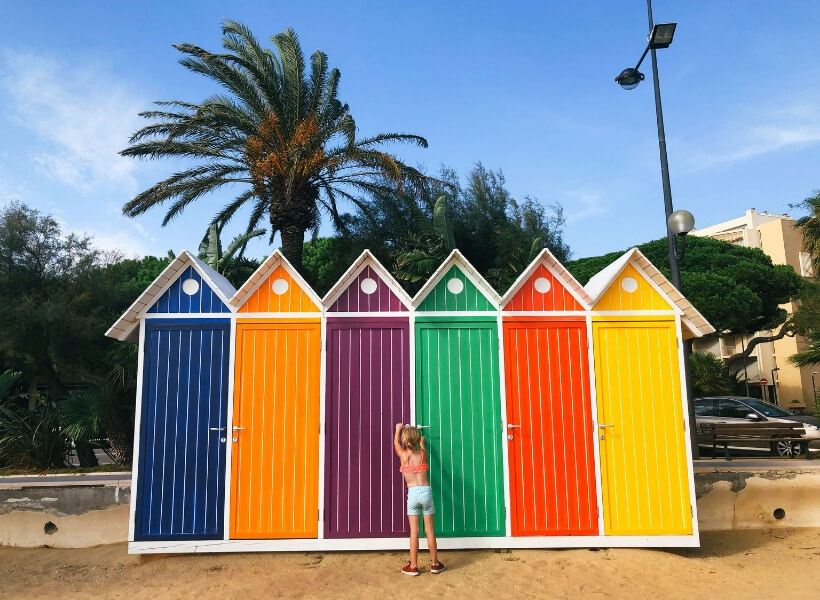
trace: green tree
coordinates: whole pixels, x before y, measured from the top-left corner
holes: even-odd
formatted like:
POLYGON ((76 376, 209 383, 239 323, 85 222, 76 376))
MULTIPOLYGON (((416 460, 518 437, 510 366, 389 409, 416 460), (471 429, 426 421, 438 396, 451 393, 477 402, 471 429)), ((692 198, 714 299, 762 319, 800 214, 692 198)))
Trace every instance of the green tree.
POLYGON ((213 222, 221 226, 228 222, 242 207, 249 206, 251 212, 246 232, 253 232, 266 216, 271 226, 271 239, 279 231, 284 255, 301 271, 305 231, 318 230, 322 210, 328 214, 338 228, 343 225, 338 203, 345 200, 365 208, 358 194, 387 193, 385 180, 395 189, 406 180, 423 180, 421 172, 407 166, 390 153, 379 150, 385 143, 402 142, 427 147, 426 139, 413 134, 387 133, 356 139, 356 125, 348 106, 337 99, 340 70, 329 69, 327 55, 317 50, 307 64, 295 32, 290 28, 272 38, 276 51, 263 48, 245 25, 227 19, 222 25, 224 53, 214 54, 190 43, 174 46, 187 56, 179 61, 185 68, 218 82, 229 94, 212 96, 198 104, 180 101, 159 102, 160 109, 141 114, 154 122, 135 133, 122 155, 146 159, 179 158, 193 160, 196 165, 176 173, 137 195, 123 207, 125 215, 134 216, 170 201, 163 224, 178 216, 187 206, 204 195, 227 186, 238 190, 238 195, 214 216, 213 222))
POLYGON ((796 226, 801 232, 803 237, 803 249, 811 255, 815 273, 820 273, 820 190, 816 190, 813 195, 807 198, 793 208, 801 208, 807 210, 809 214, 801 218, 797 221, 796 226))
POLYGON ((354 247, 349 239, 340 237, 322 237, 305 243, 303 264, 304 276, 308 283, 319 296, 324 296, 350 266, 361 251, 354 247))
POLYGON ((694 352, 688 355, 693 397, 733 394, 734 386, 727 367, 723 360, 708 352, 694 352))

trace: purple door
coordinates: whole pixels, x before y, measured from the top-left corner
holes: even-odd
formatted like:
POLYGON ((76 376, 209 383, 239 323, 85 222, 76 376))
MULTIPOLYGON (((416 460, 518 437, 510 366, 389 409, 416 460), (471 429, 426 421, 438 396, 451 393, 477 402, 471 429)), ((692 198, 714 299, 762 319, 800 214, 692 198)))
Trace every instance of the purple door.
POLYGON ((409 323, 407 318, 331 318, 327 322, 327 411, 325 445, 325 498, 324 533, 326 538, 355 538, 398 537, 408 535, 403 482, 398 470, 399 462, 393 450, 392 438, 395 423, 408 423, 410 414, 409 389, 409 323))

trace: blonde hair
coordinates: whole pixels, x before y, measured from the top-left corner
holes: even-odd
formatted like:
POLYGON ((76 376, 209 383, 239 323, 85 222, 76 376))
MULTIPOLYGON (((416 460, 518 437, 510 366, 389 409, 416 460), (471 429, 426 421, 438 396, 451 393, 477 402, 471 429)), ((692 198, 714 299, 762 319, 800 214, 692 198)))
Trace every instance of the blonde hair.
POLYGON ((412 450, 416 450, 420 447, 421 433, 416 427, 410 426, 402 428, 401 440, 402 444, 407 448, 412 450))

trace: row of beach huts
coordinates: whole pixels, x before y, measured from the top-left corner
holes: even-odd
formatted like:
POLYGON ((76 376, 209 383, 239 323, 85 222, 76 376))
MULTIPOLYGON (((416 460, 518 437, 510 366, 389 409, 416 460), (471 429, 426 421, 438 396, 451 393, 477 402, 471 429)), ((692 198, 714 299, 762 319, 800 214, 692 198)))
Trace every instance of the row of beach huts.
POLYGON ((637 249, 633 248, 583 286, 545 249, 501 298, 459 252, 455 250, 412 299, 369 251, 365 251, 322 299, 276 250, 239 289, 184 250, 106 333, 111 337, 140 344, 129 547, 131 552, 396 549, 406 547, 405 489, 391 441, 395 422, 422 426, 429 452, 440 548, 538 547, 692 546, 699 545, 683 369, 683 340, 714 332, 708 322, 637 249))

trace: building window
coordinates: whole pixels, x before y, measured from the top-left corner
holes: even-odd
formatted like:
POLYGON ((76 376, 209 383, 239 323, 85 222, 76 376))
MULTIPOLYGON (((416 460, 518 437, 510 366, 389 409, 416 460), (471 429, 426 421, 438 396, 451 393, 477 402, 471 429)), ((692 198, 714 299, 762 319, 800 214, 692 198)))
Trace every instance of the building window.
POLYGON ((813 265, 812 264, 811 255, 806 252, 799 252, 800 273, 802 277, 814 277, 813 265))

